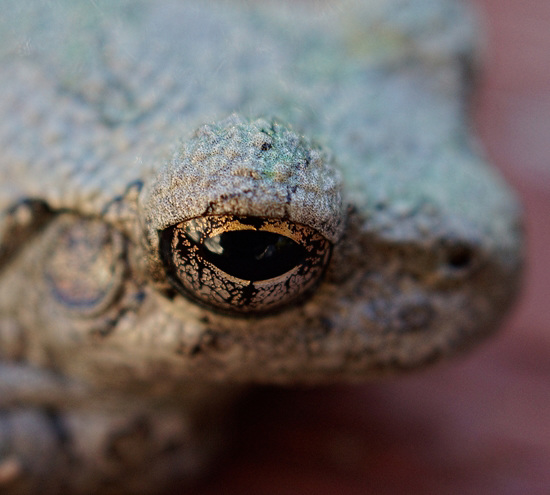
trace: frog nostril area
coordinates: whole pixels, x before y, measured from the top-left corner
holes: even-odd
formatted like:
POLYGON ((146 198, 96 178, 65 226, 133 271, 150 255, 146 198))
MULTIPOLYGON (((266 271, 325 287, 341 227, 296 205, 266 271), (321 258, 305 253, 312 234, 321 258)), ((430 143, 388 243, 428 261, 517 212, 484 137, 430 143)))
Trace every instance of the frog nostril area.
POLYGON ((438 273, 444 280, 453 281, 460 280, 474 275, 483 263, 479 245, 473 242, 456 239, 457 240, 448 240, 442 243, 439 259, 438 273))
POLYGON ((452 246, 450 246, 446 254, 445 262, 447 267, 452 270, 458 271, 462 271, 467 269, 473 265, 474 259, 474 253, 471 247, 465 244, 459 244, 452 246))

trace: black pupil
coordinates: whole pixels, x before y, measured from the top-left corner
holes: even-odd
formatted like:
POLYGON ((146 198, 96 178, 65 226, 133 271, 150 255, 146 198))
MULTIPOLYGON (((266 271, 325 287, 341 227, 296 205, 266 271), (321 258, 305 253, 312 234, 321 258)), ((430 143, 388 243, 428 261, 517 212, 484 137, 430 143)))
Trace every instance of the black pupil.
MULTIPOLYGON (((226 232, 208 239, 201 245, 199 244, 200 253, 203 258, 228 274, 241 279, 252 281, 266 280, 284 274, 304 261, 307 255, 307 250, 288 237, 271 232, 250 230, 239 230, 226 232)), ((189 236, 190 241, 196 244, 189 236)))

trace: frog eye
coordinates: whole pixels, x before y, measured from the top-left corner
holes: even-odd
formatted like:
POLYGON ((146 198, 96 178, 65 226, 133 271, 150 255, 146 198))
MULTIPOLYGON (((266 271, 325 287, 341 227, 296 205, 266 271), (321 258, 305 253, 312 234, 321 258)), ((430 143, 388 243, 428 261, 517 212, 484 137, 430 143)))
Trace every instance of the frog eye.
POLYGON ((170 282, 182 294, 195 301, 226 313, 243 313, 254 314, 270 312, 300 300, 310 294, 320 281, 330 257, 331 243, 311 227, 284 220, 223 215, 193 218, 163 230, 160 234, 160 246, 161 256, 170 282))
POLYGON ((124 242, 121 236, 103 222, 93 219, 80 219, 67 215, 59 218, 51 233, 52 241, 49 259, 44 275, 48 286, 56 301, 69 310, 79 316, 93 316, 101 313, 113 303, 120 294, 125 268, 123 260, 125 249, 124 242))

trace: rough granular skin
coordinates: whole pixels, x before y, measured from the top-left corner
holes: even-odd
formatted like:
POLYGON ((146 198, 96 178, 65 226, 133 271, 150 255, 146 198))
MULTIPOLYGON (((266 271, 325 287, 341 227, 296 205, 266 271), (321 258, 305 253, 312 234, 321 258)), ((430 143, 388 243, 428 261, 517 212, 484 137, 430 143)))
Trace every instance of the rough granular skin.
POLYGON ((4 1, 0 22, 0 410, 0 492, 11 495, 34 493, 154 493, 202 475, 219 446, 227 410, 246 384, 304 384, 371 379, 381 374, 418 368, 468 347, 492 332, 513 300, 521 267, 521 212, 515 197, 499 175, 487 165, 469 128, 466 110, 475 58, 472 18, 461 3, 449 0, 343 0, 337 7, 327 2, 162 1, 4 1), (307 227, 330 242, 332 254, 325 273, 307 299, 282 298, 278 312, 226 314, 179 292, 162 260, 159 243, 165 230, 206 215, 232 215, 307 227))
POLYGON ((341 194, 342 180, 329 154, 308 142, 305 138, 283 127, 275 121, 261 119, 249 122, 236 115, 213 125, 204 125, 176 151, 171 163, 163 168, 149 188, 145 190, 140 204, 151 244, 155 246, 158 241, 157 232, 187 219, 203 215, 219 215, 228 214, 287 219, 316 229, 332 242, 337 242, 342 235, 344 214, 341 194))

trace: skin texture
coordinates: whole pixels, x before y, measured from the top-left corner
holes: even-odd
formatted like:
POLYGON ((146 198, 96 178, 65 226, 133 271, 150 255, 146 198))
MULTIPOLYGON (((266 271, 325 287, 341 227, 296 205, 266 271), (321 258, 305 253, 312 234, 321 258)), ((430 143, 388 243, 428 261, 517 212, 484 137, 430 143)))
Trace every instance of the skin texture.
POLYGON ((329 9, 323 17, 306 11, 235 9, 213 13, 191 5, 144 6, 129 17, 123 6, 85 11, 17 13, 1 55, 12 77, 6 82, 1 112, 17 120, 3 126, 1 292, 0 302, 2 355, 0 374, 2 421, 0 480, 16 494, 32 490, 156 490, 174 478, 197 475, 217 442, 221 411, 245 383, 305 384, 369 378, 383 373, 418 367, 471 344, 495 328, 515 291, 521 256, 518 205, 504 183, 477 155, 465 129, 464 96, 471 41, 467 19, 451 5, 422 2, 402 18, 389 4, 357 5, 345 15, 329 9), (309 300, 262 317, 230 316, 202 307, 174 292, 160 258, 157 235, 164 229, 195 216, 229 213, 273 218, 309 225, 333 243, 333 255, 324 280, 309 300), (263 155, 265 140, 256 139, 267 128, 273 129, 271 148, 263 155), (28 51, 21 54, 22 41, 28 41, 28 51), (36 445, 54 454, 45 457, 36 445))
POLYGON ((474 3, 481 9, 486 42, 481 73, 472 108, 476 127, 492 161, 503 171, 520 193, 525 208, 527 236, 527 269, 520 301, 498 338, 468 355, 428 370, 375 384, 296 391, 272 391, 255 394, 242 410, 240 440, 215 476, 192 494, 241 493, 248 492, 293 495, 305 493, 357 495, 374 495, 442 493, 448 495, 476 494, 547 495, 550 482, 549 358, 550 354, 550 264, 546 253, 550 239, 550 182, 548 130, 550 103, 547 89, 550 82, 550 61, 547 55, 550 45, 550 4, 544 0, 480 0, 474 3))

